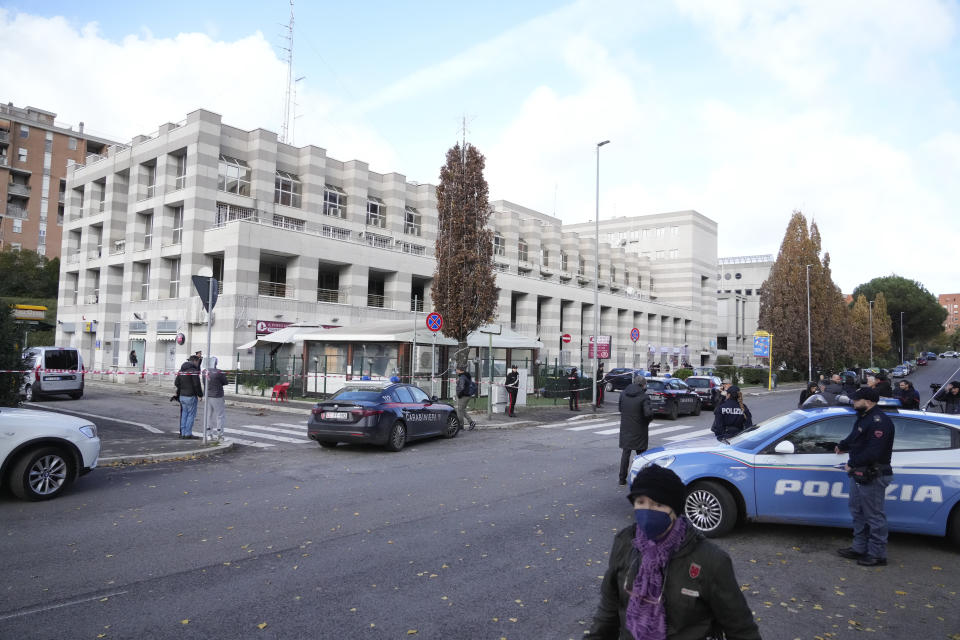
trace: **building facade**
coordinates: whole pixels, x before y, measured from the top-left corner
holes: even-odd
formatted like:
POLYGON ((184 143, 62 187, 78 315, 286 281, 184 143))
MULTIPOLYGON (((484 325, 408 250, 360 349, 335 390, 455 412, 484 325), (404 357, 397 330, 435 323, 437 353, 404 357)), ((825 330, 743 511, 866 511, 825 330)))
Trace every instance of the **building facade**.
POLYGON ((75 132, 71 126, 55 122, 56 114, 32 107, 20 108, 9 104, 0 106, 0 204, 0 249, 28 249, 52 258, 60 255, 62 228, 64 216, 67 166, 71 163, 83 163, 87 155, 102 153, 110 141, 85 134, 83 122, 75 132))
POLYGON ((947 312, 947 316, 944 322, 944 329, 948 334, 960 328, 960 293, 954 293, 952 294, 939 294, 938 299, 939 303, 944 307, 947 312))
MULTIPOLYGON (((139 366, 154 371, 173 371, 187 354, 205 347, 208 317, 189 278, 206 267, 216 279, 219 293, 211 328, 213 353, 244 366, 252 366, 252 355, 236 349, 266 331, 290 323, 352 325, 368 321, 405 319, 419 324, 430 310, 437 221, 435 185, 412 183, 399 173, 373 173, 363 161, 337 161, 315 146, 296 147, 278 142, 276 133, 260 129, 245 131, 223 124, 218 114, 198 109, 181 122, 164 124, 154 135, 142 136, 73 168, 68 177, 56 343, 80 347, 90 369, 128 368, 130 351, 137 353, 139 366)), ((557 219, 502 200, 491 204, 499 297, 497 321, 544 343, 540 361, 581 364, 593 326, 594 242, 557 219)), ((603 241, 600 246, 600 335, 611 335, 611 365, 681 359, 685 345, 711 360, 708 337, 714 334, 715 294, 703 291, 701 271, 683 278, 690 285, 685 293, 654 282, 656 272, 649 258, 603 241), (629 339, 633 327, 640 329, 638 342, 629 339)), ((715 272, 716 225, 696 212, 670 215, 703 228, 703 262, 715 272)))
POLYGON ((774 264, 774 258, 771 254, 737 257, 719 258, 717 265, 717 334, 716 343, 718 355, 730 355, 735 365, 766 364, 766 358, 753 357, 753 335, 758 329, 761 290, 774 264))

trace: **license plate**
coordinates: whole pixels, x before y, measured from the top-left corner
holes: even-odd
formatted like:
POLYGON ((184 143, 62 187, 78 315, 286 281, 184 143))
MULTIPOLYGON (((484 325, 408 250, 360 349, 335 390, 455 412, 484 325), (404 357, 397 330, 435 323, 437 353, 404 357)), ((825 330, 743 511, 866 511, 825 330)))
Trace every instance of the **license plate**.
POLYGON ((322 412, 322 419, 327 420, 348 420, 351 415, 347 412, 322 412))

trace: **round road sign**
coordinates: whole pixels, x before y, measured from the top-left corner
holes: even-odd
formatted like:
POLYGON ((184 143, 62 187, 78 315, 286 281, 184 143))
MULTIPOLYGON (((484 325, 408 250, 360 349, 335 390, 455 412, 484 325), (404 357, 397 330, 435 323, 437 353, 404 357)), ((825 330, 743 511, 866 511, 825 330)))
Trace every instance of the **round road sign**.
POLYGON ((560 336, 562 337, 561 338, 562 342, 566 344, 571 342, 572 341, 572 337, 569 333, 565 333, 560 336))
POLYGON ((633 328, 630 333, 630 337, 633 342, 637 342, 639 340, 640 334, 638 328, 633 328))
POLYGON ((435 332, 440 331, 443 325, 443 320, 441 315, 436 312, 431 312, 426 318, 426 326, 430 331, 435 332))

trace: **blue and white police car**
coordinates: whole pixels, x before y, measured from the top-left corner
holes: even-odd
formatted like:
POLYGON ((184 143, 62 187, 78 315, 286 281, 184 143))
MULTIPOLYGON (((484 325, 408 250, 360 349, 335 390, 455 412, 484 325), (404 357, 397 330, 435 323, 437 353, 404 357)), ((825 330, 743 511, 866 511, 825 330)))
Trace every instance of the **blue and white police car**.
MULTIPOLYGON (((629 481, 646 465, 657 464, 674 470, 689 488, 684 510, 689 521, 706 536, 718 537, 730 532, 738 520, 844 527, 852 526, 848 505, 849 478, 843 468, 848 456, 835 454, 835 446, 850 433, 857 414, 849 405, 793 410, 763 422, 724 443, 710 437, 653 448, 636 458, 631 468, 629 481)), ((960 545, 960 416, 902 410, 889 406, 884 408, 895 425, 892 481, 886 492, 886 511, 890 530, 949 537, 954 544, 960 545)))

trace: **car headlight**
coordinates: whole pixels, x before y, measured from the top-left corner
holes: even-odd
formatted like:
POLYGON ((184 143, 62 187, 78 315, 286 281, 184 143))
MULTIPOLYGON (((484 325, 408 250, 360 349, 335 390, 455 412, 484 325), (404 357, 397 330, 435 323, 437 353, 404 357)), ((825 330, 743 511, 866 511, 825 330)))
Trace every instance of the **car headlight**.
POLYGON ((662 456, 664 457, 657 458, 651 461, 649 464, 655 464, 665 468, 670 466, 675 460, 675 456, 662 456))
POLYGON ((89 438, 97 438, 97 428, 94 424, 89 424, 83 426, 79 428, 80 432, 89 438))

